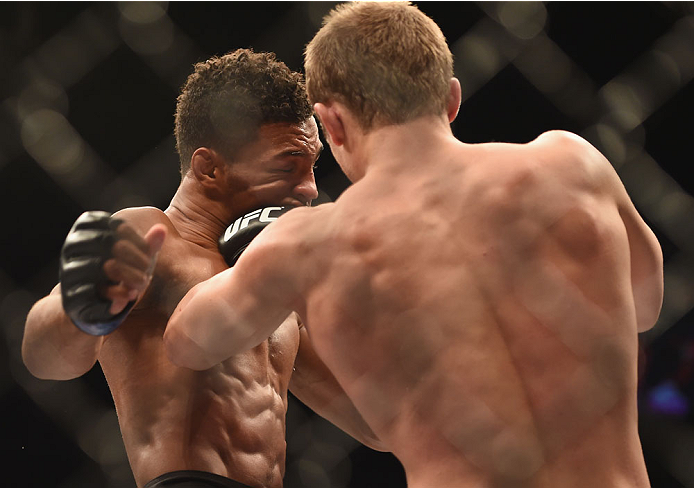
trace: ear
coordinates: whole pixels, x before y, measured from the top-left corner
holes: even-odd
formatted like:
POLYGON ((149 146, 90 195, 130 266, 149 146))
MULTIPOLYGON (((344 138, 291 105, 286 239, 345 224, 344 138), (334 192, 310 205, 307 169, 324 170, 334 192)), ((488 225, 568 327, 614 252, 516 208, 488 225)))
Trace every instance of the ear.
POLYGON ((447 114, 449 123, 453 122, 458 114, 461 103, 462 97, 462 92, 460 83, 458 79, 454 77, 450 79, 449 86, 449 96, 447 106, 447 114))
POLYGON ((204 147, 196 149, 191 158, 191 171, 195 179, 206 188, 216 188, 220 183, 223 161, 220 155, 214 150, 204 147))
POLYGON ((314 108, 315 112, 319 119, 328 139, 328 141, 331 145, 342 146, 345 142, 345 129, 342 117, 335 104, 328 106, 321 103, 315 103, 314 108))

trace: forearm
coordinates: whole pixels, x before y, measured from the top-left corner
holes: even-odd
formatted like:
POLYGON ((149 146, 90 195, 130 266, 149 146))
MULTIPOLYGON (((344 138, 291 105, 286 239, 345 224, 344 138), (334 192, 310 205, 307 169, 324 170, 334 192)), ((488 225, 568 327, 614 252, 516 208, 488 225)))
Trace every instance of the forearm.
POLYGON ((300 347, 295 362, 295 367, 290 381, 289 388, 292 393, 307 406, 326 419, 363 444, 375 450, 384 451, 388 450, 366 422, 340 384, 315 351, 305 327, 300 327, 300 347))
POLYGON ((53 293, 39 301, 34 305, 27 316, 22 344, 22 357, 27 368, 34 376, 43 379, 65 380, 75 378, 89 371, 96 361, 104 338, 86 334, 78 329, 66 315, 62 307, 60 293, 53 293))
POLYGON ((242 320, 234 307, 230 304, 224 280, 221 274, 192 288, 181 301, 170 318, 164 336, 164 341, 168 356, 174 364, 196 370, 205 370, 236 354, 253 347, 263 340, 255 337, 256 329, 246 320, 242 320))
POLYGON ((290 390, 299 400, 318 414, 364 445, 372 449, 385 452, 389 451, 372 430, 352 403, 340 389, 335 387, 332 383, 326 385, 324 382, 300 385, 301 381, 290 381, 290 390), (330 397, 324 394, 326 392, 334 392, 330 397))

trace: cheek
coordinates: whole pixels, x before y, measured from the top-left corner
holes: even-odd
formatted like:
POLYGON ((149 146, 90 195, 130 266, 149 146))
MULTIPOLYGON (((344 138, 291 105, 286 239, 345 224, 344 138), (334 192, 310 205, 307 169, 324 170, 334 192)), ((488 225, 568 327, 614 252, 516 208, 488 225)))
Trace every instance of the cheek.
POLYGON ((286 179, 282 179, 271 182, 265 183, 256 187, 253 192, 260 198, 267 200, 271 200, 286 197, 291 191, 293 187, 292 183, 286 179))
POLYGON ((226 188, 232 193, 236 193, 241 192, 247 190, 251 186, 248 181, 241 178, 231 176, 226 179, 226 188))

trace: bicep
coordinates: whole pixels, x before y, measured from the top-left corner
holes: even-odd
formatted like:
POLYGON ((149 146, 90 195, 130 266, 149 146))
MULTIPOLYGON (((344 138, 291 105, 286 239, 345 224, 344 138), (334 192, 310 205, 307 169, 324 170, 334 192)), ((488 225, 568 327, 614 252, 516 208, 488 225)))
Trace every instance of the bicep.
POLYGON ((297 297, 297 286, 295 278, 297 271, 294 267, 297 263, 285 245, 277 239, 282 237, 264 231, 249 246, 240 257, 235 266, 228 271, 234 278, 228 282, 227 291, 233 296, 243 297, 243 302, 238 305, 238 309, 249 322, 255 324, 268 335, 278 327, 292 310, 297 297))
POLYGON ((642 332, 651 328, 657 320, 661 309, 663 298, 663 259, 661 247, 655 235, 638 212, 616 171, 604 156, 591 146, 593 152, 593 159, 598 161, 601 165, 600 172, 605 187, 611 199, 615 202, 626 232, 629 246, 631 274, 631 282, 636 314, 638 331, 642 332))
POLYGON ((631 270, 631 279, 636 311, 638 332, 643 332, 651 328, 656 323, 662 306, 664 289, 663 276, 663 259, 661 247, 656 237, 652 231, 640 216, 630 200, 626 201, 618 209, 625 226, 629 243, 631 270))

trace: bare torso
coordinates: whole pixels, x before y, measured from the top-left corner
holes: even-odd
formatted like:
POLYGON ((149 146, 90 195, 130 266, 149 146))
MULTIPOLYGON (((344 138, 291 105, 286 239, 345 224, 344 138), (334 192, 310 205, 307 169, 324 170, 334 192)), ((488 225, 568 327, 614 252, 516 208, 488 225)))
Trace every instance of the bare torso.
POLYGON ((315 210, 315 228, 303 236, 315 250, 306 266, 327 271, 310 285, 302 314, 315 348, 375 432, 405 466, 409 488, 518 487, 648 487, 636 426, 636 323, 630 279, 629 240, 615 199, 593 182, 592 168, 544 160, 541 146, 494 144, 451 147, 449 160, 421 161, 399 171, 373 170, 331 206, 315 210))
POLYGON ((106 338, 99 359, 113 395, 127 452, 138 486, 164 473, 179 470, 196 470, 212 472, 252 486, 274 488, 282 486, 285 454, 285 418, 287 403, 287 388, 299 342, 299 331, 295 317, 291 317, 267 340, 252 350, 229 359, 207 371, 193 371, 170 364, 163 347, 162 338, 168 318, 181 297, 194 285, 227 268, 220 254, 183 240, 164 213, 154 209, 140 209, 125 218, 143 232, 155 223, 164 223, 170 231, 160 252, 151 285, 142 300, 118 330, 106 338))

